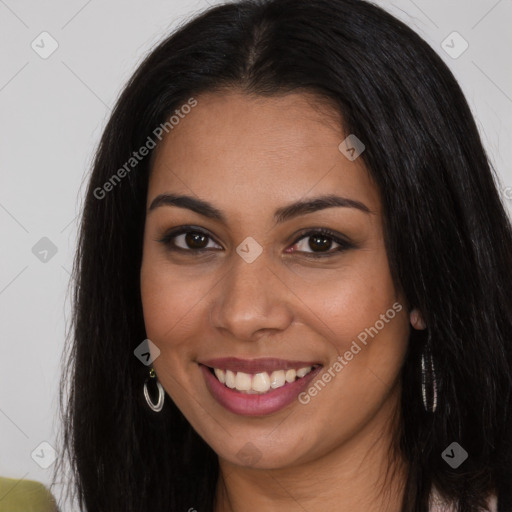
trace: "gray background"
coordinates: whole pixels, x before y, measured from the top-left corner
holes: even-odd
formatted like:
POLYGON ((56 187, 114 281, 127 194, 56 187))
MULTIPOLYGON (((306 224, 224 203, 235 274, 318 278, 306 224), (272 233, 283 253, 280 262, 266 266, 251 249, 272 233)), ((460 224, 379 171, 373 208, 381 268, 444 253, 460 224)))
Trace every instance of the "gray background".
MULTIPOLYGON (((0 318, 2 329, 0 351, 0 475, 18 479, 27 478, 49 484, 52 467, 42 469, 30 455, 36 449, 42 459, 51 457, 51 449, 39 444, 44 441, 57 448, 57 403, 61 358, 70 309, 67 289, 76 240, 77 220, 93 153, 114 102, 123 86, 145 54, 172 29, 216 1, 168 1, 74 0, 70 1, 0 0, 0 223, 2 238, 0 249, 0 318), (45 30, 58 42, 58 49, 45 60, 31 48, 32 41, 48 49, 51 42, 37 37, 45 30), (46 236, 57 249, 56 254, 40 252, 48 247, 48 241, 38 242, 46 236)), ((512 112, 512 72, 510 64, 512 13, 512 0, 397 0, 376 2, 415 29, 445 60, 460 82, 475 116, 486 148, 499 174, 505 205, 512 214, 511 126, 512 112), (454 30, 469 43, 468 49, 457 58, 451 58, 440 45, 454 30)), ((461 42, 449 38, 446 43, 458 50, 461 42)))

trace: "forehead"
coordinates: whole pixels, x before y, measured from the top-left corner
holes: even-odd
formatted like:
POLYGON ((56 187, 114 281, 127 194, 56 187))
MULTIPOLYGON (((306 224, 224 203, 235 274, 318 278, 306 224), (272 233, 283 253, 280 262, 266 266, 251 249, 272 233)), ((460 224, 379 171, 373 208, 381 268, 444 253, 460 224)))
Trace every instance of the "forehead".
POLYGON ((337 148, 347 135, 343 131, 341 116, 334 105, 311 94, 297 93, 271 97, 251 96, 239 92, 206 93, 196 97, 197 105, 179 121, 158 146, 154 159, 150 178, 148 199, 165 192, 187 193, 218 202, 227 209, 243 207, 261 211, 271 204, 276 206, 310 196, 339 193, 365 203, 373 210, 379 210, 379 197, 377 188, 360 158, 351 161, 337 148))

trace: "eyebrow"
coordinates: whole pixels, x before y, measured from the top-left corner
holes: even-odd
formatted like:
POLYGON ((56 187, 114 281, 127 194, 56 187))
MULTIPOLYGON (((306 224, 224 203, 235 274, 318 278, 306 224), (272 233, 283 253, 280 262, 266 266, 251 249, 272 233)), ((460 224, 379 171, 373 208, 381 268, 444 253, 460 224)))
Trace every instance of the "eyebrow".
MULTIPOLYGON (((376 214, 371 210, 362 202, 352 199, 335 195, 324 195, 316 197, 298 201, 277 209, 274 214, 274 220, 277 225, 299 216, 334 207, 355 208, 367 214, 376 214)), ((227 221, 225 215, 218 209, 211 204, 203 200, 190 196, 164 193, 159 195, 152 201, 148 211, 152 211, 161 206, 174 206, 188 209, 210 219, 218 221, 226 225, 227 221)))

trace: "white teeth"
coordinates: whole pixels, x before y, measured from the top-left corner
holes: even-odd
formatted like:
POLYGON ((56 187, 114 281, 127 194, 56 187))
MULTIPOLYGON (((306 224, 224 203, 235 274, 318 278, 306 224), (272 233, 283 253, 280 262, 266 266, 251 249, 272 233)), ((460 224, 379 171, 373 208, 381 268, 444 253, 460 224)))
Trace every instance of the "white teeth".
POLYGON ((214 368, 214 373, 218 380, 229 388, 248 394, 262 394, 267 392, 271 389, 276 389, 293 382, 298 378, 304 377, 312 371, 313 367, 309 366, 298 369, 280 370, 273 371, 270 375, 266 372, 252 374, 214 368))
POLYGON ((246 373, 241 372, 237 372, 235 380, 235 386, 237 390, 242 391, 247 391, 251 389, 251 375, 246 373))
POLYGON ((225 385, 228 387, 232 389, 235 388, 235 375, 232 371, 228 370, 226 370, 226 378, 225 385))
POLYGON ((290 369, 286 371, 285 378, 288 383, 294 382, 296 377, 296 372, 294 369, 290 369))
POLYGON ((309 367, 300 368, 302 369, 297 370, 297 377, 301 378, 303 377, 310 372, 312 367, 308 366, 309 367))
POLYGON ((224 384, 226 381, 226 376, 224 370, 215 368, 214 371, 216 376, 220 382, 224 384))
POLYGON ((270 388, 270 378, 267 372, 259 373, 253 376, 252 383, 252 390, 259 392, 267 392, 270 388))
POLYGON ((286 380, 285 377, 285 371, 283 370, 273 371, 270 377, 270 382, 271 388, 275 389, 284 385, 286 380))

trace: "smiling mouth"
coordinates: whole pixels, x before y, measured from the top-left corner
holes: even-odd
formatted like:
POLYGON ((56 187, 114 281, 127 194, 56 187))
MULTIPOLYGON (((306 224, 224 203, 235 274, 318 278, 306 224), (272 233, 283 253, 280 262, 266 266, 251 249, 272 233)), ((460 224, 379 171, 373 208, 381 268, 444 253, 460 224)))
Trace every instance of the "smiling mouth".
POLYGON ((281 388, 298 380, 303 378, 313 371, 321 365, 317 364, 294 369, 287 369, 275 370, 269 373, 265 371, 256 373, 249 373, 238 371, 234 371, 217 368, 207 367, 210 372, 216 377, 218 381, 228 388, 243 394, 265 394, 273 390, 281 388))

